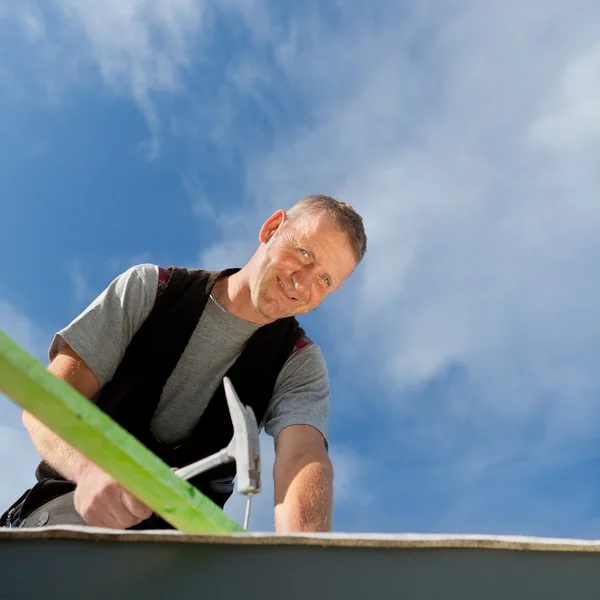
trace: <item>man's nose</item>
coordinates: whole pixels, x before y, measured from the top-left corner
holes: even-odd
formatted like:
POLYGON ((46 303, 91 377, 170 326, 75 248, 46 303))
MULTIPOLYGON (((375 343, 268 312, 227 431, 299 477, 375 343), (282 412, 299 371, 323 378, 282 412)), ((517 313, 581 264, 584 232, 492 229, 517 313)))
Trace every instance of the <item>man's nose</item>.
POLYGON ((293 274, 293 278, 295 289, 296 294, 298 299, 303 301, 307 301, 309 297, 310 289, 312 281, 310 273, 305 270, 300 270, 293 274))

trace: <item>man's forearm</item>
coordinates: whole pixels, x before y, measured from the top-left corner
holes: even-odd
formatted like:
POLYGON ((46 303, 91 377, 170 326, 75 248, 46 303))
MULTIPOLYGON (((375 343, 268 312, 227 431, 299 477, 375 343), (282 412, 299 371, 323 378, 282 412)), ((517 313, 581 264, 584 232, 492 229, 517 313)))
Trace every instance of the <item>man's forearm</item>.
MULTIPOLYGON (((32 440, 34 446, 44 459, 64 477, 77 483, 81 474, 91 463, 82 455, 28 412, 24 411, 22 417, 22 421, 32 440)), ((88 399, 93 397, 98 391, 100 386, 98 380, 82 359, 69 345, 65 344, 48 367, 48 371, 70 385, 77 391, 88 399)))
POLYGON ((68 444, 29 413, 24 411, 22 419, 23 423, 29 434, 34 446, 44 459, 64 477, 72 481, 77 482, 81 473, 90 463, 85 457, 68 444))
POLYGON ((276 486, 275 511, 275 526, 277 532, 322 532, 331 530, 333 495, 333 469, 328 459, 324 460, 307 461, 295 464, 281 464, 275 463, 274 470, 275 480, 281 483, 276 486), (278 492, 277 488, 286 490, 285 494, 278 492))

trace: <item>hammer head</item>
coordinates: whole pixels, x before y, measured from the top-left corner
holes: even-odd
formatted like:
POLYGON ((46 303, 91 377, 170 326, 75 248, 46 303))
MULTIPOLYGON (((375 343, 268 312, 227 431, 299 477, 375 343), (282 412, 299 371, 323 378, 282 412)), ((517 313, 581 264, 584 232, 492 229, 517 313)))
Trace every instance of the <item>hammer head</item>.
POLYGON ((252 408, 242 404, 229 378, 224 377, 223 381, 226 396, 234 431, 233 437, 227 449, 228 454, 235 460, 237 473, 237 488, 239 493, 246 494, 254 494, 260 492, 260 448, 257 422, 252 408))

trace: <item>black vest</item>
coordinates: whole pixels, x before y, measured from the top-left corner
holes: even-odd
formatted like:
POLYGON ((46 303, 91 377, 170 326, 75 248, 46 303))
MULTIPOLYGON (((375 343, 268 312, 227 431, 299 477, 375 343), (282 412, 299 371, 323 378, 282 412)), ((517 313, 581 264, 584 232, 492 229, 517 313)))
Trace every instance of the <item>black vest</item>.
MULTIPOLYGON (((190 435, 175 444, 165 444, 155 439, 150 430, 150 424, 160 399, 163 388, 178 362, 203 312, 217 278, 234 274, 239 268, 216 272, 169 267, 170 276, 167 285, 157 298, 153 310, 132 339, 112 380, 103 387, 95 400, 100 408, 170 466, 181 467, 219 451, 230 442, 233 430, 222 383, 218 388, 190 435)), ((296 319, 291 316, 260 327, 250 338, 241 354, 226 374, 231 380, 243 404, 251 406, 260 425, 272 395, 278 374, 298 341, 305 334, 296 319)), ((222 508, 230 496, 232 486, 225 490, 214 481, 233 480, 236 470, 234 461, 195 477, 189 482, 222 508)), ((74 483, 67 487, 64 478, 43 460, 35 471, 38 481, 53 480, 61 483, 62 494, 75 488, 74 483)), ((164 522, 153 522, 152 527, 167 526, 164 522)), ((148 528, 145 522, 137 528, 148 528)))

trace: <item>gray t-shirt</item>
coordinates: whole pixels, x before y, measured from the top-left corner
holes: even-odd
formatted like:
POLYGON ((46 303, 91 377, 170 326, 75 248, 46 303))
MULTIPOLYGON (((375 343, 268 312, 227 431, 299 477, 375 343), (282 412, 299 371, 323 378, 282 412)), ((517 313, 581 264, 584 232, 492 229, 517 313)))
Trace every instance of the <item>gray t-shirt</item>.
MULTIPOLYGON (((176 442, 191 432, 227 371, 242 351, 246 343, 259 326, 229 313, 211 296, 182 356, 165 386, 151 425, 153 434, 164 443, 176 442)), ((143 264, 132 267, 119 276, 78 316, 66 327, 55 335, 49 351, 51 361, 65 341, 78 353, 103 386, 111 380, 131 340, 152 309, 156 298, 159 268, 152 264, 143 264)), ((284 365, 276 381, 274 391, 263 421, 264 430, 275 439, 282 430, 290 425, 301 424, 314 426, 326 438, 329 413, 329 379, 325 361, 318 344, 310 343, 294 350, 284 365)))

